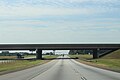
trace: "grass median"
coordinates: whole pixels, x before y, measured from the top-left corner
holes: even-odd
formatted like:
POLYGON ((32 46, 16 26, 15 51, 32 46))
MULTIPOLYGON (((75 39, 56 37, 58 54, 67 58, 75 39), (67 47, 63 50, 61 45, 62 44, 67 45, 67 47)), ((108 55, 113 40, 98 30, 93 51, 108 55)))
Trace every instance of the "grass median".
POLYGON ((6 62, 2 63, 1 61, 0 66, 0 75, 3 74, 12 72, 21 70, 33 67, 39 65, 43 64, 49 61, 46 60, 15 60, 10 62, 6 62))
POLYGON ((52 56, 47 55, 49 56, 45 56, 43 57, 47 60, 37 60, 35 59, 31 60, 33 59, 29 60, 16 60, 5 62, 0 62, 0 75, 8 73, 17 71, 29 68, 40 65, 46 63, 50 61, 54 58, 57 58, 59 56, 51 55, 52 56))

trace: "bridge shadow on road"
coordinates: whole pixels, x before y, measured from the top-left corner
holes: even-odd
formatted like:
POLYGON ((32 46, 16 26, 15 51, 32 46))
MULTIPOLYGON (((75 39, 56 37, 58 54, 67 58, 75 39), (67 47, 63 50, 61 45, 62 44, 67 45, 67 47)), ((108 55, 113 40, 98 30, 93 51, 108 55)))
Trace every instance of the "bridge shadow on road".
POLYGON ((43 60, 53 60, 64 59, 79 59, 77 57, 75 58, 54 58, 46 59, 48 58, 43 58, 43 60))
POLYGON ((66 59, 78 59, 78 57, 74 58, 68 58, 70 57, 65 58, 67 57, 63 57, 61 58, 46 58, 38 59, 34 58, 24 59, 25 58, 19 59, 0 59, 0 61, 5 60, 53 60, 66 59))

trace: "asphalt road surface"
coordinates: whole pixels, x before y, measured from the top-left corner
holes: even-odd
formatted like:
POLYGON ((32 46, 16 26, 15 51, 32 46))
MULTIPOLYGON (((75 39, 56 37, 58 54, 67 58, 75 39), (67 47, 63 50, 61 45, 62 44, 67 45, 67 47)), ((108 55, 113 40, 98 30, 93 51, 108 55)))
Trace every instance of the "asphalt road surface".
MULTIPOLYGON (((54 60, 45 64, 35 67, 24 70, 11 73, 3 75, 0 76, 0 80, 120 80, 120 73, 118 73, 110 71, 97 68, 86 65, 83 64, 75 61, 76 60, 68 59, 57 59, 55 60, 54 60)), ((67 57, 66 55, 65 58, 67 57)))

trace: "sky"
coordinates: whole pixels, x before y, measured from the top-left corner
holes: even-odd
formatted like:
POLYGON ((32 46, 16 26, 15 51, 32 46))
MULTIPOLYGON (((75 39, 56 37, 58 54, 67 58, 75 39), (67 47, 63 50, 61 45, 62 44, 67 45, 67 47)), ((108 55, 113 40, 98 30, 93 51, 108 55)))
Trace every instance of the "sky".
MULTIPOLYGON (((32 53, 36 53, 36 51, 32 51, 34 52, 27 50, 9 50, 9 53, 21 52, 25 53, 23 52, 32 53)), ((69 50, 55 50, 55 54, 68 54, 69 52, 69 50)), ((42 54, 44 54, 52 52, 54 53, 54 51, 52 50, 42 50, 42 54)), ((1 50, 0 53, 2 52, 1 50)), ((3 51, 4 51, 4 50, 3 49, 3 51)), ((6 51, 6 50, 5 49, 5 51, 6 51)))
POLYGON ((30 43, 41 44, 70 44, 91 43, 120 43, 120 0, 0 0, 0 44, 17 43, 24 44, 22 43, 32 44, 30 43))

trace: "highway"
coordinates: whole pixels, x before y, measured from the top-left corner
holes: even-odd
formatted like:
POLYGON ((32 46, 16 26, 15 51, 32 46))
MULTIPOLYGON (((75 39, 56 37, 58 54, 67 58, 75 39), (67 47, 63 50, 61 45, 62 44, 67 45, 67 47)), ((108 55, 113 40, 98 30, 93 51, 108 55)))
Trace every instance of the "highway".
POLYGON ((69 57, 67 56, 63 56, 65 57, 60 56, 64 59, 55 59, 57 60, 53 60, 45 64, 31 68, 24 70, 11 73, 3 75, 0 76, 0 80, 120 80, 120 73, 110 71, 102 69, 97 68, 83 64, 76 61, 72 59, 65 59, 64 58, 69 57))

